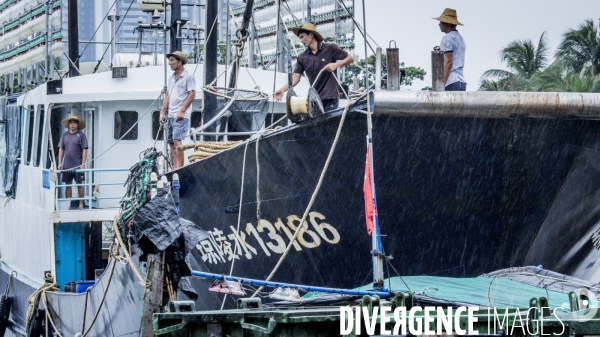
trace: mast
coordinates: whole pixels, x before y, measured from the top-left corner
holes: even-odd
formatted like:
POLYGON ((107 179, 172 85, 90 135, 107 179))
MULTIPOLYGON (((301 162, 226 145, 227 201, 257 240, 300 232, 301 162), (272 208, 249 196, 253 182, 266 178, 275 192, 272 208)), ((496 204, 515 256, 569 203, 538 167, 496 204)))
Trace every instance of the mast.
MULTIPOLYGON (((376 212, 373 216, 373 221, 374 227, 371 235, 372 237, 372 251, 373 273, 373 281, 375 290, 383 287, 383 281, 384 277, 383 268, 383 256, 381 240, 379 229, 378 216, 376 212)), ((367 146, 369 157, 369 165, 371 181, 371 186, 375 207, 377 206, 376 199, 375 180, 373 162, 373 157, 372 116, 369 93, 367 92, 367 119, 368 125, 367 146)), ((367 34, 366 25, 365 0, 362 0, 363 12, 364 47, 365 60, 368 60, 367 47, 367 34)), ((367 91, 369 90, 369 80, 368 63, 365 69, 365 79, 367 91)))
MULTIPOLYGON (((219 0, 206 0, 206 17, 205 56, 205 67, 204 86, 208 85, 217 77, 218 33, 218 29, 216 21, 218 17, 219 0)), ((203 95, 204 103, 202 118, 204 122, 213 118, 217 112, 217 99, 215 95, 203 95)), ((205 131, 215 131, 215 126, 211 126, 205 131)))
MULTIPOLYGON (((69 0, 68 5, 68 31, 69 37, 68 41, 69 55, 69 60, 75 60, 74 63, 69 61, 69 77, 74 77, 79 75, 78 69, 79 67, 79 52, 78 21, 78 11, 77 0, 69 0)), ((52 37, 50 32, 50 34, 50 40, 52 37)))
POLYGON ((171 5, 171 53, 177 51, 182 51, 182 39, 178 38, 178 34, 179 36, 182 24, 177 22, 181 20, 181 0, 172 0, 171 5))

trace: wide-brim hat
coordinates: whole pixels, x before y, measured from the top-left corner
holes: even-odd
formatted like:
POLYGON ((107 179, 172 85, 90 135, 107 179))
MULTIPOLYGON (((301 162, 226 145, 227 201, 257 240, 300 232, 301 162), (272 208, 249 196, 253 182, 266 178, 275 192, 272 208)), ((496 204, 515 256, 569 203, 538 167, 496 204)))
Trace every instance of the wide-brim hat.
POLYGON ((78 129, 80 130, 85 128, 86 127, 86 123, 85 121, 78 118, 78 116, 74 115, 72 115, 66 118, 61 121, 62 126, 66 128, 69 128, 69 122, 73 120, 78 122, 78 129))
POLYGON ((294 34, 298 36, 300 31, 307 31, 313 33, 318 42, 322 42, 323 38, 321 34, 317 31, 315 26, 311 23, 306 23, 299 27, 290 29, 292 30, 294 34))
POLYGON ((179 51, 175 51, 175 52, 167 54, 166 53, 166 57, 167 59, 172 56, 178 59, 183 62, 184 65, 188 63, 188 61, 187 57, 183 52, 179 51))
POLYGON ((450 24, 463 26, 463 24, 458 21, 457 18, 457 14, 455 9, 447 8, 446 8, 440 17, 433 18, 433 19, 450 24))

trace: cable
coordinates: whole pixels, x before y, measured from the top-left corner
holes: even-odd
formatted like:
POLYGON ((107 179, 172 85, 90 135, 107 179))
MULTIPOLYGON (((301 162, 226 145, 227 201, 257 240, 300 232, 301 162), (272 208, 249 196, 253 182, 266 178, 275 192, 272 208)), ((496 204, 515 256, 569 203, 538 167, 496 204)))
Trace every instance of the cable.
MULTIPOLYGON (((83 165, 86 165, 94 161, 99 158, 106 153, 116 145, 132 130, 151 109, 156 102, 161 98, 164 93, 164 89, 160 95, 156 98, 146 110, 130 128, 115 142, 107 149, 97 156, 85 162, 83 165)), ((62 171, 76 169, 80 167, 78 166, 70 168, 61 170, 62 171)))
POLYGON ((93 34, 90 39, 84 47, 80 54, 79 54, 77 58, 73 63, 77 63, 91 42, 102 25, 103 22, 105 21, 109 14, 112 9, 116 3, 117 0, 115 0, 98 26, 93 34))
MULTIPOLYGON (((98 63, 94 69, 94 73, 96 72, 101 62, 105 56, 108 49, 112 46, 112 42, 116 36, 116 35, 125 19, 132 5, 135 1, 136 0, 132 0, 124 16, 119 24, 119 25, 115 31, 115 33, 111 38, 111 39, 104 52, 100 60, 98 60, 98 63)), ((111 59, 111 63, 112 65, 112 61, 111 59)))

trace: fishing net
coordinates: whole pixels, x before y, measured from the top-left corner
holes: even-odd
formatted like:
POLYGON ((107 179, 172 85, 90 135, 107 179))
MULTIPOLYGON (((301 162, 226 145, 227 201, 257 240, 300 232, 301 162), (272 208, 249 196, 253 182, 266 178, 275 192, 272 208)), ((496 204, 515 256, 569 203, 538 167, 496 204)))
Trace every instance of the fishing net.
POLYGON ((202 89, 206 95, 212 95, 216 96, 217 102, 217 111, 219 111, 219 115, 227 116, 229 122, 234 129, 229 131, 247 132, 254 131, 259 131, 263 126, 268 109, 268 100, 269 96, 263 92, 255 90, 249 90, 220 87, 208 86, 202 89))

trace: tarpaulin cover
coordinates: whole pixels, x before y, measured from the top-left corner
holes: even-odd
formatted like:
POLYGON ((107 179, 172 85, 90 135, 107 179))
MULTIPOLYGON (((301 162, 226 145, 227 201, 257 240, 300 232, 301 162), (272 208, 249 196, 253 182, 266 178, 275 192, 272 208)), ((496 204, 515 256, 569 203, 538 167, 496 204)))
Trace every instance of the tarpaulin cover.
POLYGON ((181 236, 182 230, 180 225, 179 216, 175 208, 174 202, 171 196, 165 188, 157 189, 157 195, 145 204, 143 208, 138 212, 133 219, 132 223, 135 227, 142 235, 138 243, 145 253, 156 253, 164 250, 172 244, 181 236), (158 251, 156 251, 148 244, 152 244, 158 251))
MULTIPOLYGON (((548 297, 550 307, 554 308, 561 307, 568 309, 569 305, 568 293, 585 287, 598 298, 600 294, 599 289, 595 283, 535 267, 520 267, 500 270, 474 278, 458 278, 427 276, 417 276, 393 277, 385 280, 384 285, 393 291, 409 291, 414 293, 414 299, 421 305, 477 306, 503 308, 510 307, 528 308, 530 298, 548 297)), ((367 290, 372 289, 372 283, 356 289, 367 290)))
POLYGON ((174 290, 180 290, 194 302, 197 298, 197 294, 192 285, 189 278, 192 269, 189 256, 196 244, 202 240, 208 238, 209 234, 190 221, 179 217, 172 196, 167 189, 158 189, 156 196, 147 203, 133 218, 132 224, 141 234, 138 244, 144 254, 155 254, 165 251, 165 260, 170 268, 164 272, 169 275, 175 286, 174 290))
POLYGON ((18 161, 20 150, 21 108, 18 106, 6 106, 6 128, 5 132, 6 140, 6 151, 4 183, 4 189, 7 196, 15 197, 15 191, 17 175, 18 161))

